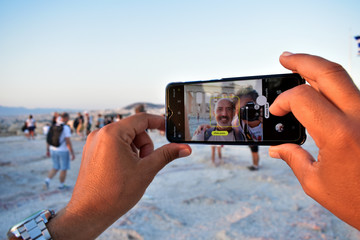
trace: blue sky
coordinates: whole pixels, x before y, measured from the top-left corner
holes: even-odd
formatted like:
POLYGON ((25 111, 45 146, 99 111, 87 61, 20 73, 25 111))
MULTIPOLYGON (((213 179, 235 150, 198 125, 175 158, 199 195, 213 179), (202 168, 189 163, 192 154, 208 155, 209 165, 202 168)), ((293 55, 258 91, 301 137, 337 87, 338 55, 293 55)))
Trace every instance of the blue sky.
POLYGON ((169 82, 213 79, 217 78, 280 73, 289 72, 278 63, 278 57, 283 51, 302 52, 319 55, 341 64, 349 71, 357 85, 360 86, 360 58, 357 54, 357 46, 353 37, 360 34, 360 1, 356 0, 335 1, 331 0, 277 1, 137 1, 0 1, 0 105, 8 106, 77 108, 92 109, 119 108, 138 101, 165 103, 165 87, 169 82))

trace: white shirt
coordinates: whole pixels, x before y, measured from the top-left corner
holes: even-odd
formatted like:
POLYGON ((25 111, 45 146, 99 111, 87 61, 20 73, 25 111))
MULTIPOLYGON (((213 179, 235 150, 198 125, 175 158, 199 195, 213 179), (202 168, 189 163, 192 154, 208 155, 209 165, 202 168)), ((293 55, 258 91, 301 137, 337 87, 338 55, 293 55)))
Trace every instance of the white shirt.
MULTIPOLYGON (((248 129, 254 141, 262 141, 263 139, 263 132, 262 123, 259 124, 259 125, 253 128, 252 129, 249 125, 248 129)), ((233 126, 239 126, 237 127, 244 135, 244 131, 243 129, 240 125, 239 123, 239 119, 237 115, 236 115, 233 120, 232 122, 233 126)))
MULTIPOLYGON (((50 150, 55 151, 69 151, 68 147, 67 149, 66 140, 64 139, 72 137, 71 136, 71 130, 69 126, 68 125, 64 125, 63 128, 63 130, 60 136, 60 147, 50 146, 50 150)), ((57 124, 58 127, 61 124, 57 124)))
POLYGON ((263 132, 262 123, 259 124, 259 125, 253 128, 249 126, 249 130, 253 136, 255 136, 257 141, 262 141, 263 139, 263 132))
POLYGON ((30 118, 26 120, 27 126, 28 127, 34 127, 35 125, 35 120, 32 118, 31 120, 30 118))
POLYGON ((43 133, 46 137, 49 131, 50 127, 51 126, 46 125, 43 127, 43 133))

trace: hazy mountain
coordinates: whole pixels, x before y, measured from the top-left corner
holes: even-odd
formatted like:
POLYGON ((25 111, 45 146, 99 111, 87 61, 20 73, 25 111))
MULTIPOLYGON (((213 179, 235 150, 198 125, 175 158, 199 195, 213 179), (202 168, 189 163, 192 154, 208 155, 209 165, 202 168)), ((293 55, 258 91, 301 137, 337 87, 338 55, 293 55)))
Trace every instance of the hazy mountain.
POLYGON ((83 111, 81 110, 75 109, 71 109, 51 108, 31 108, 33 109, 22 107, 11 107, 1 106, 0 104, 0 116, 7 116, 18 115, 37 114, 41 114, 52 113, 56 111, 58 112, 62 112, 66 111, 68 112, 83 111))
POLYGON ((165 107, 164 104, 157 104, 142 102, 136 102, 138 103, 134 103, 127 106, 122 109, 124 109, 128 110, 132 109, 138 105, 143 104, 145 108, 146 109, 150 108, 155 109, 153 108, 160 109, 165 107))

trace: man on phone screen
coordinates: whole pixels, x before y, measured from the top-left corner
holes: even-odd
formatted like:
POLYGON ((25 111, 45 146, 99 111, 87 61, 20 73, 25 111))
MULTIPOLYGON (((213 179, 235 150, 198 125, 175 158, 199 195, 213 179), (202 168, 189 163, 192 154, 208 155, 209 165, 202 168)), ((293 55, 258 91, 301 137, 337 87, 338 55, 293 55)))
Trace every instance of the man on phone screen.
POLYGON ((235 104, 231 99, 227 98, 220 98, 215 104, 213 113, 215 117, 216 121, 216 126, 204 130, 197 134, 194 134, 192 140, 201 141, 235 141, 244 140, 244 136, 240 133, 236 134, 233 128, 232 123, 234 117, 235 111, 235 104))

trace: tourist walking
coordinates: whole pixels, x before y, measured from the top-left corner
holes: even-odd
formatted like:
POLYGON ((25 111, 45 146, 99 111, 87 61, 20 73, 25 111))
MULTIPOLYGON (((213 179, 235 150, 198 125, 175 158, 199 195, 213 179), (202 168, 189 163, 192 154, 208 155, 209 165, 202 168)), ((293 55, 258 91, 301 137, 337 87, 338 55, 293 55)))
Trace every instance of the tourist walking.
POLYGON ((69 114, 64 112, 61 116, 61 120, 50 128, 47 137, 47 156, 52 158, 53 165, 51 170, 50 170, 46 179, 45 180, 44 189, 48 189, 50 185, 51 180, 57 173, 60 169, 60 174, 59 178, 60 182, 59 188, 60 190, 68 188, 64 183, 65 183, 66 176, 67 172, 70 168, 70 154, 71 156, 71 160, 75 160, 75 156, 70 138, 71 136, 71 131, 70 126, 66 125, 69 119, 69 114))

